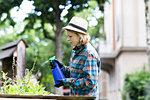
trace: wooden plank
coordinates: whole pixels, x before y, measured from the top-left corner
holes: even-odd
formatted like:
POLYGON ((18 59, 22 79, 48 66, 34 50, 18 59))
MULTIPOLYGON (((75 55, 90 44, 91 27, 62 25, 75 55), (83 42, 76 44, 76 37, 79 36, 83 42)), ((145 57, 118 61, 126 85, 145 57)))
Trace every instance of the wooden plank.
MULTIPOLYGON (((0 98, 0 100, 42 100, 40 99, 29 99, 17 98, 0 98)), ((55 99, 41 99, 44 100, 57 100, 55 99)))
POLYGON ((18 48, 16 47, 12 47, 14 48, 7 49, 0 52, 0 60, 3 59, 7 58, 12 56, 14 51, 18 48))
POLYGON ((63 96, 49 95, 16 95, 4 94, 0 94, 0 98, 12 98, 12 99, 16 98, 17 100, 17 98, 22 99, 37 99, 35 100, 39 99, 43 99, 46 100, 44 99, 52 100, 50 99, 54 100, 52 99, 57 100, 94 100, 95 98, 95 97, 81 96, 63 96))

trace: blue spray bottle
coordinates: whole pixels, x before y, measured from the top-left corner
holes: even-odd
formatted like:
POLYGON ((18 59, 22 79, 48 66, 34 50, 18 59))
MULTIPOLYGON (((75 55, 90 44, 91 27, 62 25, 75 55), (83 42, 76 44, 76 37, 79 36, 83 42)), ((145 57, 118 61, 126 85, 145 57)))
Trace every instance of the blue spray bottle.
POLYGON ((55 82, 55 86, 59 85, 61 83, 56 81, 59 79, 64 79, 65 77, 62 72, 58 64, 56 64, 58 63, 53 60, 55 60, 55 56, 50 58, 49 57, 49 61, 53 62, 54 66, 55 65, 57 66, 53 69, 52 70, 53 77, 55 82))

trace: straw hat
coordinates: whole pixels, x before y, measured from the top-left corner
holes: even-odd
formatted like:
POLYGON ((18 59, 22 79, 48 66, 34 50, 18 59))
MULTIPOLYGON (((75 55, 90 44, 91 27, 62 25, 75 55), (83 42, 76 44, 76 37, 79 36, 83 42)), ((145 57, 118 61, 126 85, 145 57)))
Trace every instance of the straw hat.
POLYGON ((87 34, 87 28, 88 24, 86 20, 80 17, 73 17, 70 21, 68 25, 65 27, 63 28, 66 30, 70 30, 78 32, 85 34, 87 34))

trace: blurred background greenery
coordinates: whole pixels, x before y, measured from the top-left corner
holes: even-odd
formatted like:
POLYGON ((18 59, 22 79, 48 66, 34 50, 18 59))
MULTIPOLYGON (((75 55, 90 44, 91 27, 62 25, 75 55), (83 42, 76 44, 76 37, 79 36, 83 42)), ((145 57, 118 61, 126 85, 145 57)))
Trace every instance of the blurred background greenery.
POLYGON ((0 0, 0 47, 9 42, 11 42, 22 38, 23 40, 27 42, 28 46, 26 56, 27 54, 27 69, 31 69, 36 58, 37 58, 36 64, 35 66, 34 73, 36 73, 40 71, 42 73, 42 77, 40 79, 40 83, 44 85, 48 91, 54 93, 54 83, 52 73, 48 63, 47 60, 51 57, 55 55, 57 59, 61 61, 66 65, 68 65, 71 52, 72 48, 68 42, 67 43, 65 32, 62 28, 68 23, 73 16, 77 16, 85 18, 89 23, 88 32, 90 34, 91 38, 91 44, 95 44, 93 45, 97 50, 98 48, 98 43, 99 39, 105 39, 104 26, 103 6, 104 2, 110 2, 107 0, 0 0))

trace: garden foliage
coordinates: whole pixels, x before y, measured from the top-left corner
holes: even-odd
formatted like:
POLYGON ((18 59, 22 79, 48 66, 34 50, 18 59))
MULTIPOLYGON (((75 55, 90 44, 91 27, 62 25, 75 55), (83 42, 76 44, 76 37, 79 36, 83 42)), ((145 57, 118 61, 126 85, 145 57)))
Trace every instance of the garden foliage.
POLYGON ((9 94, 24 95, 39 95, 50 94, 50 92, 46 91, 45 92, 45 87, 42 86, 44 85, 40 85, 38 81, 36 82, 32 82, 31 80, 32 72, 28 70, 26 70, 26 75, 24 79, 21 81, 16 80, 18 79, 14 79, 12 80, 11 78, 7 77, 7 73, 3 73, 1 79, 2 77, 3 83, 3 85, 0 90, 0 94, 9 94))
POLYGON ((134 73, 128 74, 126 74, 125 79, 125 81, 122 93, 122 99, 125 100, 150 100, 150 71, 148 70, 146 70, 146 68, 141 69, 143 70, 134 73))

